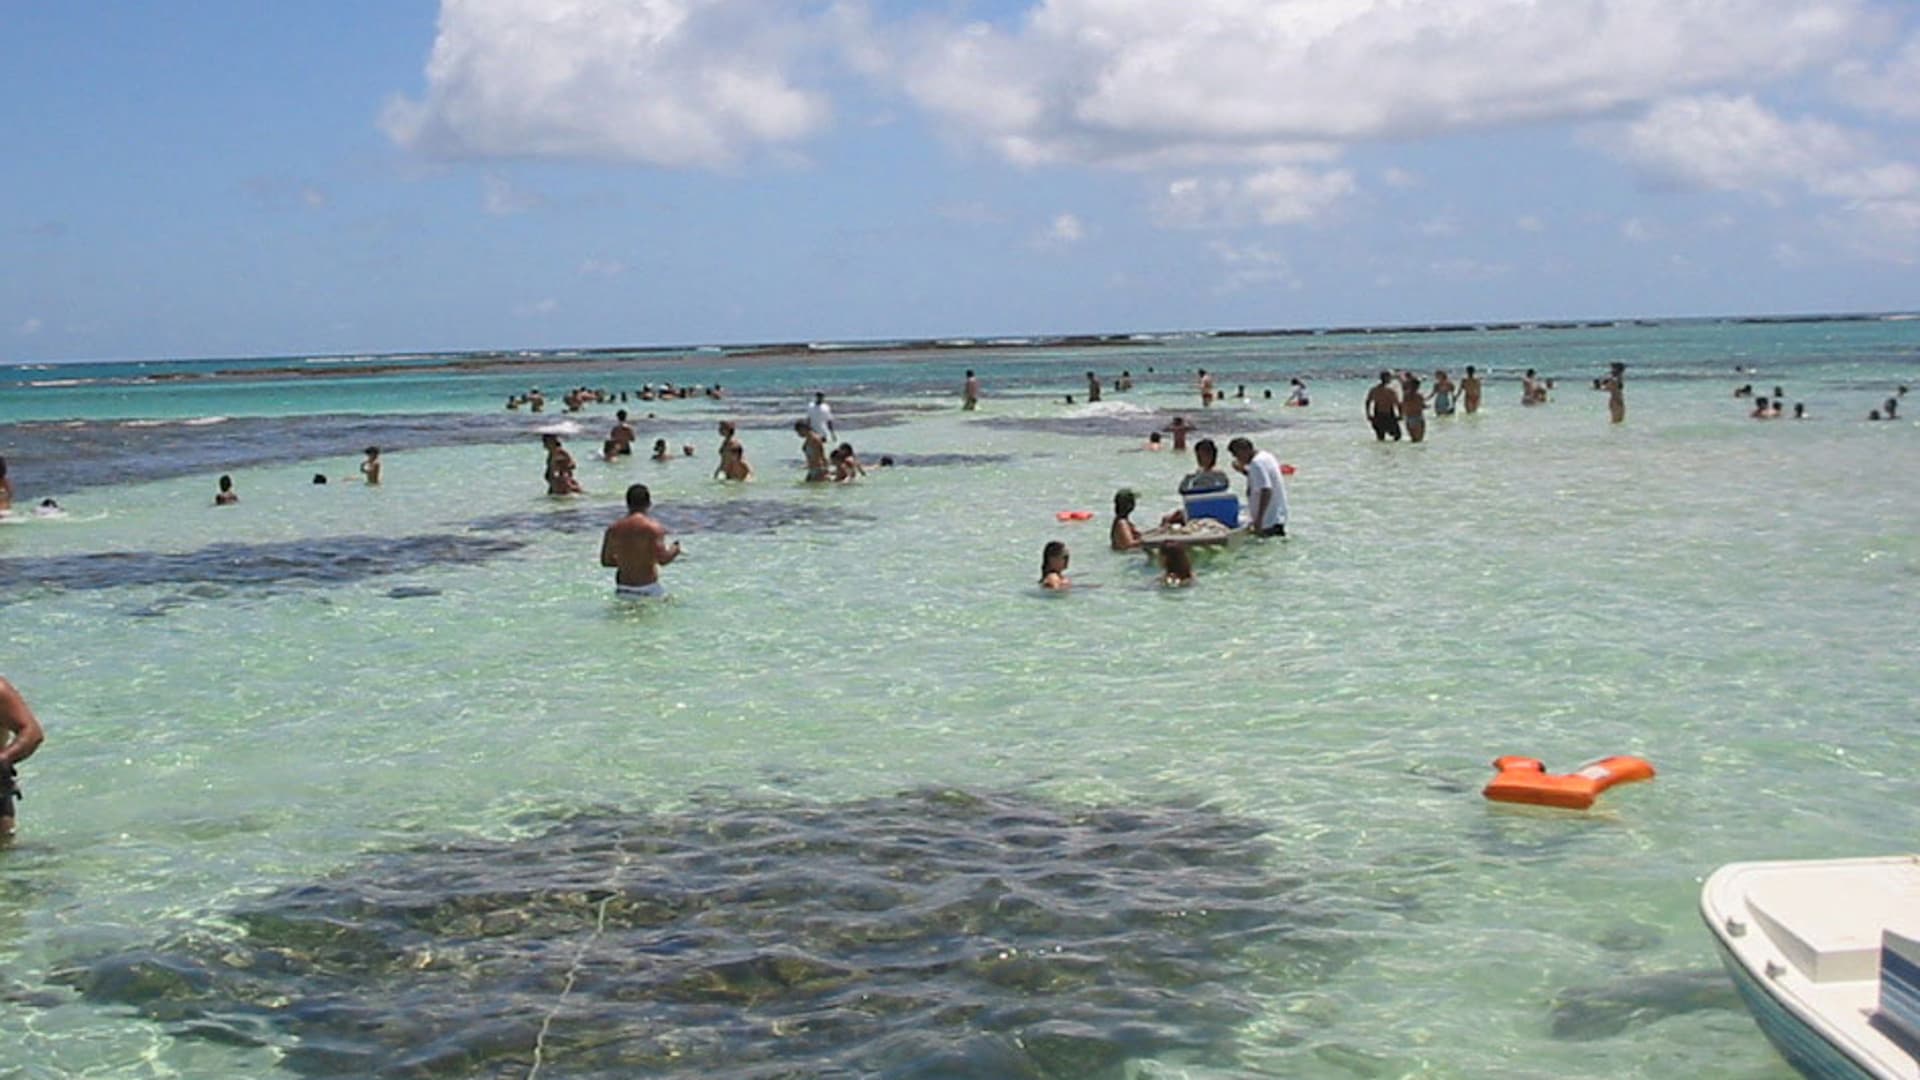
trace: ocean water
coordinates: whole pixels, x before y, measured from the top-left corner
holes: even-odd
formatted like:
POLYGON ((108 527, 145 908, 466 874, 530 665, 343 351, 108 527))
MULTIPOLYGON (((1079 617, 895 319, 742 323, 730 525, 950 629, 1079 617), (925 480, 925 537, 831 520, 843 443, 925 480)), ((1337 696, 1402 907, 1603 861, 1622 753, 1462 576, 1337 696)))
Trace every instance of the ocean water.
POLYGON ((1920 581, 1920 425, 1863 419, 1900 384, 1920 381, 1920 322, 1674 324, 830 350, 250 361, 0 369, 0 444, 20 497, 0 531, 0 669, 36 706, 49 742, 23 770, 22 838, 0 857, 0 1035, 13 1076, 1567 1077, 1788 1076, 1720 976, 1694 907, 1700 879, 1723 861, 1913 850, 1920 581), (1139 491, 1143 524, 1172 505, 1186 456, 1141 448, 1177 412, 1217 440, 1244 433, 1291 465, 1292 538, 1201 554, 1194 588, 1162 590, 1143 558, 1106 550, 1106 508, 1117 487, 1139 491), (1491 805, 1479 796, 1493 757, 1518 752, 1563 771, 1608 753, 1646 756, 1660 772, 1579 814, 1491 805), (630 482, 645 482, 685 547, 666 604, 617 604, 596 549, 630 482), (533 416, 500 407, 518 389, 723 382, 728 401, 629 402, 642 438, 697 451, 668 463, 592 459, 615 405, 533 416), (1486 372, 1482 414, 1431 419, 1425 444, 1376 444, 1359 403, 1377 368, 1486 372), (855 485, 805 487, 791 421, 818 388, 873 471, 855 485), (544 497, 538 430, 565 434, 589 495, 544 497), (755 483, 714 482, 715 421, 738 418, 755 483), (1614 359, 1628 363, 1628 421, 1614 426, 1589 383, 1614 359), (1036 589, 1041 546, 1068 541, 1076 589, 1060 597, 1036 589), (1739 384, 1807 404, 1812 420, 1752 421, 1739 384), (1550 405, 1519 407, 1517 373, 1530 365, 1558 382, 1550 405), (384 485, 345 484, 368 442, 387 449, 384 485), (1198 408, 1194 368, 1251 397, 1198 408), (986 383, 980 412, 956 408, 964 367, 986 383), (1280 408, 1292 375, 1312 385, 1309 409, 1280 408), (210 506, 219 473, 234 474, 242 503, 210 506), (1110 386, 1101 405, 1081 401, 1089 368, 1110 386), (50 495, 66 516, 30 515, 50 495))

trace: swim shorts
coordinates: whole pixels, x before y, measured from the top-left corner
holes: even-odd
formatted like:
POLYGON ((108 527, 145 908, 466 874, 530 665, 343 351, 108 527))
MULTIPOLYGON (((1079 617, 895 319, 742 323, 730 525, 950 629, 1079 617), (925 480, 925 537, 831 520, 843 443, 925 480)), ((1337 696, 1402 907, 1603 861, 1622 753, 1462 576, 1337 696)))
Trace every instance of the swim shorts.
POLYGON ((22 795, 17 782, 17 773, 13 765, 0 766, 0 818, 15 818, 15 803, 22 795))
POLYGON ((664 599, 669 595, 662 584, 656 581, 645 585, 634 585, 616 584, 616 597, 620 599, 664 599))
POLYGON ((1376 416, 1372 421, 1372 426, 1377 435, 1397 439, 1401 437, 1400 423, 1398 417, 1388 416, 1376 416))

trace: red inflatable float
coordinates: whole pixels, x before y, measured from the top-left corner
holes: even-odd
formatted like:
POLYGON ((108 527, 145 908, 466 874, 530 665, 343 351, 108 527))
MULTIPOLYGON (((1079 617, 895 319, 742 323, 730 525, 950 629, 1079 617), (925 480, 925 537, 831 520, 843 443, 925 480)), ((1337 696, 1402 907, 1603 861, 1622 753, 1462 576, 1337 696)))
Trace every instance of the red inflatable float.
POLYGON ((1652 779, 1656 772, 1649 762, 1632 756, 1610 756, 1590 763, 1569 774, 1548 774, 1540 760, 1519 756, 1502 756, 1491 763, 1498 773, 1482 792, 1490 800, 1585 810, 1590 808, 1600 794, 1615 784, 1652 779))

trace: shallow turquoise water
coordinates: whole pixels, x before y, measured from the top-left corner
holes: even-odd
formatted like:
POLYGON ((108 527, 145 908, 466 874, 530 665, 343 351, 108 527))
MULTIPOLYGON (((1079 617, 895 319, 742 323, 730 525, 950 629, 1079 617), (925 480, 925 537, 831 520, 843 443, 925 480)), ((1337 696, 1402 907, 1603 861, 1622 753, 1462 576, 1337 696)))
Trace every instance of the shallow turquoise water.
MULTIPOLYGON (((309 458, 235 470, 244 503, 213 511, 211 474, 62 491, 68 518, 0 525, 0 560, 434 534, 526 543, 482 561, 370 574, 348 562, 333 583, 102 585, 67 566, 62 587, 14 584, 0 607, 0 669, 29 695, 49 730, 49 747, 26 768, 22 834, 0 896, 1 1038, 26 1049, 25 1075, 272 1075, 275 1053, 181 1037, 166 1025, 45 989, 49 972, 206 922, 253 896, 333 872, 366 851, 451 834, 509 835, 537 816, 602 805, 671 810, 708 791, 832 804, 924 785, 1032 793, 1062 805, 1206 805, 1269 825, 1277 865, 1364 885, 1338 929, 1353 951, 1341 965, 1259 981, 1264 1016, 1239 1030, 1233 1062, 1162 1061, 1154 1075, 1771 1076, 1786 1074, 1744 1013, 1715 1007, 1660 1016, 1584 1040, 1553 1034, 1553 1004, 1573 990, 1714 965, 1693 907, 1699 880, 1722 861, 1911 850, 1916 598, 1920 594, 1919 427, 1858 419, 1920 369, 1920 328, 1875 324, 1706 326, 1371 338, 1194 341, 1137 353, 1054 350, 700 367, 703 361, 543 380, 626 387, 660 378, 728 382, 742 401, 661 403, 641 434, 698 446, 691 462, 587 460, 612 407, 592 409, 573 444, 590 497, 564 508, 540 495, 540 451, 528 442, 427 448, 390 455, 383 489, 306 483, 312 472, 351 473, 357 445, 311 445, 309 458), (1292 465, 1293 538, 1204 557, 1192 591, 1159 590, 1140 559, 1105 551, 1105 504, 1120 485, 1142 491, 1142 519, 1168 508, 1184 459, 1138 450, 1151 408, 1200 410, 1174 371, 1209 365, 1256 396, 1206 415, 1207 434, 1249 433, 1292 465), (884 469, 852 487, 802 487, 792 435, 763 427, 743 435, 761 479, 734 489, 709 480, 717 416, 785 417, 812 385, 830 390, 863 456, 968 453, 978 461, 884 469), (649 482, 663 518, 729 523, 686 533, 668 605, 616 606, 593 556, 624 484, 649 482), (1369 368, 1496 368, 1482 415, 1432 421, 1425 445, 1376 445, 1358 415, 1369 368), (1661 773, 1581 816, 1491 806, 1477 794, 1498 753, 1537 755, 1559 770, 1611 752, 1647 756, 1661 773), (1133 369, 1143 386, 1095 408, 1059 404, 1087 367, 1133 369), (1755 423, 1728 390, 1782 383, 1817 419, 1755 423), (1631 363, 1628 423, 1614 427, 1586 381, 1615 357, 1631 363), (1041 545, 1068 540, 1081 590, 1055 598, 1033 588, 1041 545), (1554 404, 1522 410, 1512 372, 1531 363, 1561 380, 1554 404), (578 513, 594 518, 580 530, 472 528, 489 517, 578 513), (990 399, 978 415, 951 408, 960 366, 981 368, 990 399), (1291 411, 1256 397, 1311 372, 1315 405, 1291 411), (742 532, 726 504, 750 520, 779 502, 813 522, 742 532), (1084 526, 1054 520, 1068 506, 1103 511, 1084 526), (396 600, 396 585, 439 591, 396 600)), ((0 421, 494 410, 525 372, 332 380, 9 389, 0 421)), ((0 427, 9 457, 44 432, 0 427)), ((23 503, 39 494, 16 467, 23 503)))

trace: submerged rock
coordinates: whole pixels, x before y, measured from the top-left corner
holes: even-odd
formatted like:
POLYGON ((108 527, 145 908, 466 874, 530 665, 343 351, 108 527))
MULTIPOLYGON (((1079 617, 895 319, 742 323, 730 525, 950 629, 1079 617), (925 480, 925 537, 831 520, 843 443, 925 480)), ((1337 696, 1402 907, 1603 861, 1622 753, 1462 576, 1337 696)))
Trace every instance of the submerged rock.
POLYGON ((1741 1010, 1740 999, 1729 978, 1717 968, 1632 975, 1597 986, 1573 988, 1561 993, 1551 1005, 1552 1037, 1574 1042, 1612 1037, 1634 1027, 1677 1015, 1710 1009, 1741 1010))
POLYGON ((1122 1077, 1130 1060, 1170 1054, 1232 1066, 1235 1030, 1258 1012, 1255 997, 1336 968, 1356 947, 1336 923, 1355 906, 1305 877, 1275 871, 1263 825, 1198 808, 1060 809, 1017 796, 925 791, 840 805, 705 805, 674 815, 581 814, 526 840, 466 840, 371 856, 326 879, 283 889, 226 916, 227 934, 191 933, 64 971, 55 978, 94 1001, 128 1006, 184 1037, 281 1048, 287 1068, 308 1076, 463 1076, 523 1073, 538 1059, 551 1076, 773 1077, 782 1076, 1122 1077))

